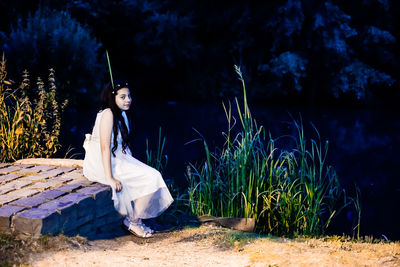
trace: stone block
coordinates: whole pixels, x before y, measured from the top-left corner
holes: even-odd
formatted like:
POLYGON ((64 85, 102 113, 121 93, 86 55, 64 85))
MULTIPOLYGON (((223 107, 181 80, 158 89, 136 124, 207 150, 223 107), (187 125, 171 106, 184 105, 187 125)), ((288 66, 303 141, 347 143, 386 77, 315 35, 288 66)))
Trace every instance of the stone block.
POLYGON ((67 173, 72 171, 76 169, 77 168, 71 167, 58 167, 58 169, 64 173, 67 173))
POLYGON ((78 217, 85 215, 85 214, 94 212, 95 201, 92 197, 84 194, 76 193, 71 193, 59 199, 59 201, 64 202, 62 201, 70 202, 70 201, 74 203, 78 206, 78 217))
POLYGON ((79 233, 78 228, 74 228, 76 229, 72 229, 68 231, 62 231, 65 235, 70 237, 77 236, 79 233))
POLYGON ((60 231, 60 227, 59 222, 60 216, 57 212, 35 208, 26 211, 18 214, 13 217, 12 222, 15 232, 21 237, 27 237, 31 236, 34 237, 38 237, 41 235, 49 233, 56 236, 60 231))
POLYGON ((46 199, 47 200, 52 200, 64 195, 68 193, 67 192, 58 190, 50 190, 43 192, 37 195, 38 197, 42 197, 46 199))
POLYGON ((17 190, 16 190, 10 193, 10 194, 14 194, 20 197, 21 198, 29 197, 34 195, 38 193, 39 191, 34 189, 28 188, 22 188, 17 190))
POLYGON ((96 217, 95 216, 94 212, 86 212, 84 215, 76 219, 75 225, 80 226, 89 222, 94 221, 92 220, 96 217))
POLYGON ((56 176, 58 177, 49 178, 53 181, 57 181, 61 184, 63 184, 72 180, 73 180, 72 178, 68 177, 56 176))
POLYGON ((3 195, 0 195, 0 207, 15 200, 19 199, 19 196, 18 196, 11 194, 7 194, 3 195))
POLYGON ((41 180, 45 181, 48 177, 46 174, 41 173, 39 174, 34 174, 30 175, 20 178, 22 180, 30 181, 35 182, 41 180))
POLYGON ((91 222, 88 223, 83 225, 79 227, 79 231, 78 229, 80 235, 82 236, 86 236, 91 233, 92 233, 94 229, 93 228, 93 223, 91 222))
POLYGON ((96 228, 96 229, 106 224, 107 224, 108 215, 105 215, 105 216, 98 218, 94 219, 93 224, 94 228, 96 228))
POLYGON ((95 206, 96 213, 96 217, 100 217, 108 213, 115 211, 114 204, 111 194, 111 191, 108 187, 108 190, 104 191, 99 191, 95 196, 96 203, 95 206))
MULTIPOLYGON (((61 214, 60 217, 60 227, 61 231, 66 232, 64 233, 70 232, 73 230, 77 230, 80 225, 81 224, 78 224, 76 212, 71 212, 67 214, 61 214)), ((76 211, 76 209, 72 210, 75 211, 76 211)))
MULTIPOLYGON (((103 238, 97 234, 96 229, 92 229, 94 230, 90 232, 85 234, 84 236, 89 240, 96 240, 103 239, 107 239, 107 237, 103 238)), ((108 238, 110 239, 114 238, 112 237, 108 238)))
POLYGON ((2 168, 0 170, 0 174, 5 174, 17 171, 21 169, 21 167, 17 165, 12 165, 10 166, 6 166, 8 167, 2 168))
POLYGON ((114 212, 116 212, 115 208, 112 201, 108 204, 103 206, 97 206, 96 204, 95 213, 97 218, 99 218, 105 215, 110 214, 114 212))
POLYGON ((56 166, 44 165, 37 165, 30 168, 26 168, 19 171, 19 173, 35 173, 42 172, 54 169, 56 168, 56 166))
POLYGON ((3 195, 4 195, 15 190, 15 189, 10 186, 4 186, 0 187, 0 196, 3 195))
POLYGON ((45 171, 40 174, 45 175, 47 176, 45 177, 54 177, 63 173, 64 173, 64 170, 61 168, 55 168, 57 169, 48 170, 50 171, 45 171))
POLYGON ((71 183, 69 184, 64 184, 59 187, 55 188, 57 190, 67 192, 72 192, 74 190, 82 187, 82 185, 77 183, 71 183))
POLYGON ((121 223, 123 219, 123 215, 122 217, 114 208, 111 212, 99 218, 95 218, 93 221, 94 227, 97 228, 104 226, 102 225, 121 223))
MULTIPOLYGON (((72 207, 76 204, 72 201, 63 201, 60 199, 56 199, 42 204, 38 207, 39 209, 48 210, 60 213, 61 214, 66 214, 70 212, 71 210, 75 210, 76 208, 77 207, 72 207)), ((75 213, 76 215, 76 210, 75 213)))
POLYGON ((62 181, 54 180, 51 178, 43 182, 39 182, 32 185, 31 188, 38 189, 43 191, 63 184, 63 182, 62 181))
POLYGON ((72 202, 76 204, 84 205, 84 202, 88 200, 93 200, 91 197, 84 194, 78 193, 72 193, 68 194, 59 199, 59 201, 66 202, 72 202))
POLYGON ((64 231, 68 232, 89 221, 94 218, 94 200, 89 196, 83 194, 75 193, 71 193, 60 198, 43 204, 38 208, 42 209, 57 210, 61 215, 61 226, 64 231))
POLYGON ((97 200, 107 199, 111 199, 112 198, 111 187, 108 186, 104 187, 106 186, 102 186, 98 188, 103 188, 106 190, 100 190, 94 194, 96 195, 93 197, 97 200))
POLYGON ((67 177, 72 179, 76 179, 80 177, 87 179, 83 176, 82 170, 80 169, 78 170, 77 170, 70 172, 62 174, 61 177, 67 177))
POLYGON ((42 204, 46 201, 46 198, 42 197, 38 195, 35 195, 35 196, 24 198, 19 199, 10 203, 10 205, 20 206, 24 207, 29 208, 35 207, 42 204))
POLYGON ((0 195, 7 193, 16 189, 18 189, 31 184, 33 183, 30 181, 15 180, 15 181, 10 182, 1 186, 0 187, 0 195))
POLYGON ((59 221, 59 226, 61 231, 67 232, 77 228, 76 221, 78 217, 77 212, 77 204, 72 201, 60 201, 60 199, 56 199, 51 201, 50 201, 39 206, 38 208, 51 211, 56 212, 60 214, 59 221))
POLYGON ((83 216, 79 217, 74 213, 70 212, 72 213, 66 214, 61 214, 61 227, 64 232, 70 232, 71 230, 78 229, 83 225, 88 224, 88 223, 92 224, 95 216, 93 212, 88 212, 83 216))
POLYGON ((115 211, 107 215, 107 224, 113 224, 117 223, 117 224, 121 222, 122 221, 124 217, 118 213, 118 212, 114 210, 115 211))
POLYGON ((14 206, 7 205, 0 207, 0 232, 3 233, 10 233, 11 225, 11 219, 13 215, 25 209, 24 207, 20 207, 14 206))
POLYGON ((120 229, 122 223, 117 222, 112 224, 107 224, 102 226, 97 229, 98 232, 104 233, 115 232, 115 231, 120 229))
POLYGON ((93 215, 94 218, 95 214, 95 203, 94 199, 89 196, 85 199, 81 200, 78 204, 78 217, 85 216, 89 213, 93 215))
POLYGON ((110 189, 109 188, 101 186, 98 184, 94 184, 94 185, 80 189, 76 192, 88 195, 90 195, 94 198, 99 194, 103 192, 104 191, 108 191, 109 193, 110 189))
POLYGON ((113 203, 112 198, 111 190, 110 189, 103 191, 99 191, 94 197, 94 198, 96 201, 96 206, 101 206, 106 205, 110 203, 113 203))
POLYGON ((23 198, 34 195, 39 191, 36 190, 25 188, 17 190, 16 190, 9 193, 8 194, 0 195, 0 206, 11 202, 18 199, 23 198))
POLYGON ((10 173, 12 174, 1 175, 0 178, 0 184, 3 184, 16 179, 22 177, 22 175, 20 174, 10 173))
POLYGON ((82 186, 83 187, 89 186, 93 184, 94 182, 87 180, 84 176, 83 178, 79 178, 75 179, 68 183, 69 184, 78 184, 82 186))
POLYGON ((35 165, 29 164, 16 164, 12 166, 17 166, 22 169, 25 168, 30 168, 34 166, 35 165))
POLYGON ((0 163, 0 168, 4 168, 13 164, 9 163, 0 163))

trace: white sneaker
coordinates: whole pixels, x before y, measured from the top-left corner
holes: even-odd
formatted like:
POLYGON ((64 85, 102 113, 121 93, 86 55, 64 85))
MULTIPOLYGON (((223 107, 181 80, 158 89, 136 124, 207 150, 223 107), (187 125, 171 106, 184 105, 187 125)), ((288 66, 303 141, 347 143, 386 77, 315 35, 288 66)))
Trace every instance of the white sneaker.
POLYGON ((127 229, 133 234, 138 237, 143 238, 148 238, 152 237, 152 234, 148 232, 146 232, 142 226, 138 224, 132 223, 131 223, 127 229))
POLYGON ((145 231, 151 234, 155 233, 154 232, 154 230, 147 226, 146 226, 142 221, 138 224, 142 226, 145 231))
POLYGON ((134 222, 130 221, 128 217, 125 217, 123 221, 124 226, 129 230, 132 224, 132 227, 136 227, 137 226, 141 227, 146 234, 150 234, 150 237, 154 232, 154 230, 153 230, 149 227, 144 224, 140 218, 138 221, 139 222, 134 222))

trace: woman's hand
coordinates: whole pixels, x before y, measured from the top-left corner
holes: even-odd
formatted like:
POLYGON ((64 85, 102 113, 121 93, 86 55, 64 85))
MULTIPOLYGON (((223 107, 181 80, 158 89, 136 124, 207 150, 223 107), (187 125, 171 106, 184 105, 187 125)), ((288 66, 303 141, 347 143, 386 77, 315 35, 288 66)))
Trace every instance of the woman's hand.
POLYGON ((116 192, 120 192, 122 189, 122 185, 120 181, 114 178, 111 178, 111 182, 113 183, 114 187, 116 190, 116 192))

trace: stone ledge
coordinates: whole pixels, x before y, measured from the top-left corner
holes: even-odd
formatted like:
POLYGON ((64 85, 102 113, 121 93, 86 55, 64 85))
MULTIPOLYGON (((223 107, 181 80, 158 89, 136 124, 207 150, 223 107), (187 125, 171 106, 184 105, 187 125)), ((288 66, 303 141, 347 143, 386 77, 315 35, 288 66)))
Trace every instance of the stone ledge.
POLYGON ((34 237, 49 233, 55 235, 61 233, 68 235, 79 235, 90 237, 105 233, 120 226, 122 217, 115 211, 111 197, 111 190, 109 186, 91 182, 84 177, 81 170, 82 161, 58 159, 30 159, 16 162, 12 164, 0 164, 0 233, 14 233, 21 238, 34 237))

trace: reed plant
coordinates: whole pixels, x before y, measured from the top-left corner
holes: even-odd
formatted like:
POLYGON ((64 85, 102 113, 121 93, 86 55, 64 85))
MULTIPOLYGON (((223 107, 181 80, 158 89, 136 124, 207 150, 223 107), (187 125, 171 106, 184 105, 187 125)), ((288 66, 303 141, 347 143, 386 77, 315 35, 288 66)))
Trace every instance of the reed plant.
POLYGON ((60 133, 61 121, 61 113, 67 104, 66 100, 61 103, 56 99, 55 72, 50 68, 47 88, 42 80, 38 77, 36 90, 31 89, 28 71, 24 71, 21 84, 16 88, 12 88, 13 84, 7 80, 6 61, 3 53, 0 68, 0 148, 1 152, 0 157, 0 162, 11 162, 22 158, 39 157, 51 157, 61 146, 58 139, 60 133))
POLYGON ((230 217, 252 218, 256 220, 256 230, 263 233, 292 236, 299 235, 318 235, 323 233, 337 212, 337 201, 341 194, 341 189, 334 168, 326 164, 326 160, 328 148, 328 142, 322 142, 315 127, 317 139, 305 139, 302 122, 293 121, 297 134, 293 137, 296 144, 294 148, 290 150, 279 149, 275 145, 275 140, 267 134, 263 126, 258 126, 255 119, 253 119, 247 102, 245 82, 239 67, 234 66, 243 87, 243 102, 242 107, 236 97, 235 102, 239 119, 239 124, 233 116, 231 104, 223 106, 228 124, 228 130, 224 134, 225 142, 222 148, 211 152, 207 143, 204 139, 205 159, 199 164, 189 164, 187 174, 189 184, 188 193, 190 210, 197 215, 208 215, 230 217), (240 127, 238 134, 233 134, 233 129, 237 123, 240 127))
POLYGON ((353 203, 357 216, 357 224, 352 228, 353 232, 353 239, 354 239, 356 235, 357 240, 360 240, 360 236, 361 218, 361 212, 362 208, 361 201, 361 191, 357 184, 355 186, 356 196, 353 198, 348 198, 350 199, 350 203, 353 203))
MULTIPOLYGON (((176 186, 173 179, 166 179, 165 181, 169 191, 173 197, 174 201, 167 211, 160 215, 156 220, 158 223, 165 224, 180 225, 180 217, 185 217, 186 214, 190 213, 188 210, 189 208, 187 204, 188 200, 187 198, 187 194, 181 192, 180 188, 176 186)), ((146 139, 146 164, 156 169, 165 177, 165 173, 168 162, 168 155, 165 154, 166 137, 163 136, 161 126, 159 130, 157 145, 155 148, 149 145, 149 141, 150 140, 146 139)))
POLYGON ((166 168, 168 161, 168 157, 165 153, 164 148, 165 150, 166 137, 162 135, 162 130, 160 126, 159 130, 158 141, 156 150, 154 150, 149 146, 149 142, 147 138, 146 141, 146 160, 147 164, 158 170, 162 174, 163 174, 166 168))

